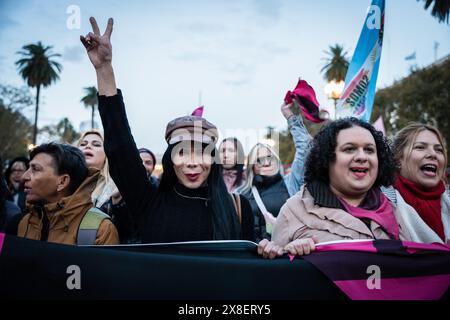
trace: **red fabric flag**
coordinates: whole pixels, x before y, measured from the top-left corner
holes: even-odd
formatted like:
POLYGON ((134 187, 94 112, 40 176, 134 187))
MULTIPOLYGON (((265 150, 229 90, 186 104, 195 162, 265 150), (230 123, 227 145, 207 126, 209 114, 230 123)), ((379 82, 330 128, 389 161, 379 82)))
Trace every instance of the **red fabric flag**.
POLYGON ((325 120, 320 117, 319 108, 320 104, 317 100, 315 92, 313 88, 304 80, 299 80, 299 81, 296 87, 292 92, 288 91, 285 97, 284 102, 287 104, 293 103, 294 99, 300 104, 300 108, 302 112, 306 119, 315 123, 320 123, 325 120))

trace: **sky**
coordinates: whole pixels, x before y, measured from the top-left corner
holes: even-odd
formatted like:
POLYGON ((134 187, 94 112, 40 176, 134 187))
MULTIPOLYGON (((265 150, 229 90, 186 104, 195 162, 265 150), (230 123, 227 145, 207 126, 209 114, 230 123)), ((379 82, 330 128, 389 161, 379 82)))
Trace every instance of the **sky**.
MULTIPOLYGON (((267 132, 266 127, 271 126, 281 130, 286 128, 286 122, 279 110, 286 91, 294 88, 299 77, 309 82, 315 90, 322 107, 331 109, 333 102, 324 95, 325 79, 320 71, 324 64, 328 47, 337 43, 344 45, 350 59, 360 34, 370 0, 177 0, 123 1, 101 0, 92 1, 62 0, 0 0, 0 83, 4 85, 24 86, 24 82, 20 77, 14 64, 20 57, 16 53, 24 45, 40 41, 53 47, 53 52, 63 55, 57 59, 64 66, 59 81, 41 91, 39 126, 54 124, 67 116, 77 129, 90 120, 90 110, 85 108, 81 102, 84 87, 96 85, 95 72, 78 38, 91 30, 88 18, 94 15, 103 33, 108 17, 113 17, 115 21, 112 37, 113 61, 117 84, 123 93, 131 129, 138 146, 150 148, 157 153, 163 153, 166 147, 164 135, 166 124, 174 118, 189 114, 201 103, 205 105, 204 117, 218 126, 221 137, 236 136, 241 139, 247 152, 258 139, 267 132), (79 27, 74 18, 79 9, 79 27)), ((450 25, 440 22, 423 9, 423 1, 409 0, 386 0, 386 8, 384 42, 377 87, 383 88, 408 75, 412 62, 422 67, 434 62, 435 58, 434 42, 439 42, 438 59, 450 54, 450 25), (416 62, 405 61, 405 57, 416 52, 416 62)), ((34 106, 24 112, 33 121, 34 106)), ((98 113, 95 120, 100 123, 98 113)))

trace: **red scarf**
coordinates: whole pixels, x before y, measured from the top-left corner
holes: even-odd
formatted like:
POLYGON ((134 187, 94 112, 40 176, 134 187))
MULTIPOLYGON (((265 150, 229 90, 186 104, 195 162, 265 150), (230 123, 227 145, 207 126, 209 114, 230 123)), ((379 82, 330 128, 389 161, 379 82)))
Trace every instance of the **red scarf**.
POLYGON ((391 239, 399 240, 399 229, 398 224, 395 218, 392 205, 385 195, 381 191, 375 195, 379 198, 380 203, 377 209, 373 210, 369 210, 362 208, 353 206, 349 204, 343 199, 339 199, 346 211, 355 217, 361 219, 366 218, 374 221, 380 225, 384 231, 388 234, 391 239))
POLYGON ((425 190, 414 183, 405 178, 400 175, 398 175, 394 185, 395 189, 397 189, 406 202, 413 207, 426 224, 437 233, 442 240, 445 240, 445 234, 442 220, 441 205, 441 196, 445 191, 445 187, 442 181, 435 187, 430 189, 425 190))

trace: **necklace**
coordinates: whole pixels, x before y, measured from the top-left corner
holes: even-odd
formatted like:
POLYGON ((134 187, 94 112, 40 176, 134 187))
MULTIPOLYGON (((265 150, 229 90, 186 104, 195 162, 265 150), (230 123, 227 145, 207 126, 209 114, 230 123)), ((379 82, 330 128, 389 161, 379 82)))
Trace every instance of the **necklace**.
POLYGON ((207 202, 211 199, 207 198, 201 197, 193 197, 184 195, 177 191, 175 187, 173 188, 176 194, 184 198, 191 199, 199 200, 203 200, 205 201, 205 205, 207 206, 207 202))

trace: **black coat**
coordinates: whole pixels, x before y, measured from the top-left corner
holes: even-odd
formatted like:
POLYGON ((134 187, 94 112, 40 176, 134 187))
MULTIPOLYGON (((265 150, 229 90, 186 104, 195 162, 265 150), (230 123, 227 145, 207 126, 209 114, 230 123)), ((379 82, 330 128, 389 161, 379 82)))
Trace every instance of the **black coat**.
POLYGON ((6 200, 3 205, 3 210, 0 210, 1 215, 0 218, 0 232, 2 232, 13 235, 17 235, 18 225, 23 216, 23 214, 21 210, 16 204, 11 201, 6 200))
MULTIPOLYGON (((212 209, 205 200, 208 196, 207 188, 188 189, 179 184, 169 191, 161 191, 150 183, 130 130, 121 93, 119 90, 117 95, 109 97, 99 95, 99 110, 105 133, 105 150, 109 163, 111 176, 118 188, 132 216, 140 228, 143 243, 191 241, 214 240, 213 236, 212 209)), ((253 217, 249 203, 242 196, 242 212, 241 235, 240 239, 254 241, 253 217)))
MULTIPOLYGON (((262 200, 267 210, 275 217, 277 217, 281 208, 289 198, 289 194, 283 178, 280 174, 275 174, 277 175, 267 177, 265 176, 256 175, 253 179, 253 184, 257 189, 262 200)), ((244 194, 246 196, 250 203, 254 217, 255 225, 255 236, 257 241, 264 239, 262 238, 270 239, 270 234, 267 233, 265 219, 257 204, 252 192, 250 191, 244 194)))

